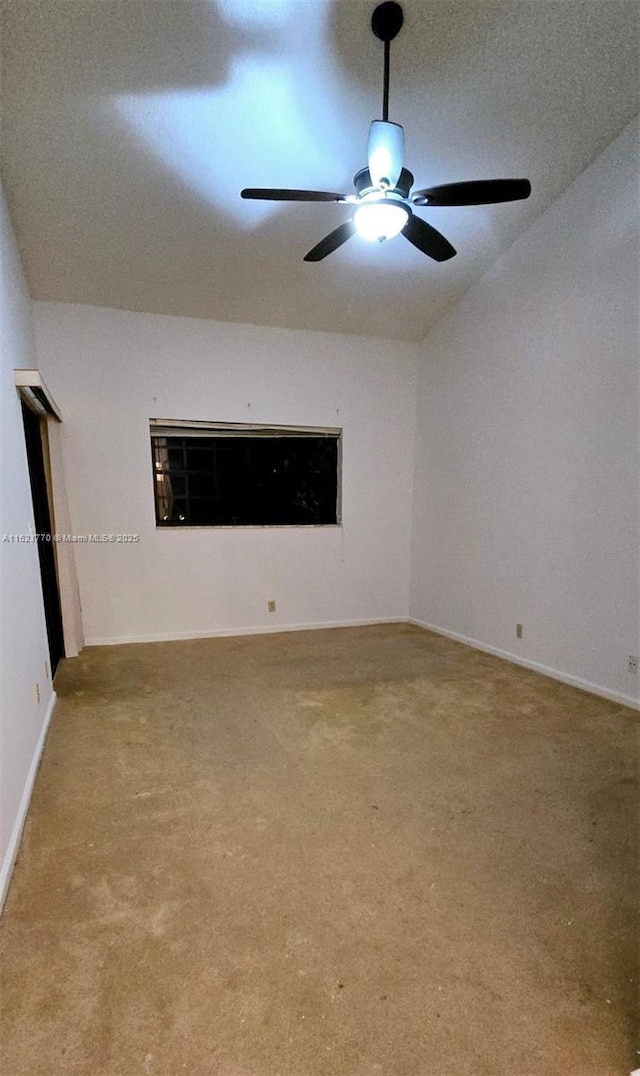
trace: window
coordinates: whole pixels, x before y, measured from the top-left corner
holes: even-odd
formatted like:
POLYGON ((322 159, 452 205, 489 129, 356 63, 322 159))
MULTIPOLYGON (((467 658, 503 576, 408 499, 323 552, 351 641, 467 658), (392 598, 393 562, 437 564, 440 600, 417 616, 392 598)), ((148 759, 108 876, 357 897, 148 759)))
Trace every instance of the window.
POLYGON ((303 526, 334 525, 340 522, 340 485, 341 429, 315 429, 177 422, 152 420, 150 428, 154 476, 156 526, 303 526))

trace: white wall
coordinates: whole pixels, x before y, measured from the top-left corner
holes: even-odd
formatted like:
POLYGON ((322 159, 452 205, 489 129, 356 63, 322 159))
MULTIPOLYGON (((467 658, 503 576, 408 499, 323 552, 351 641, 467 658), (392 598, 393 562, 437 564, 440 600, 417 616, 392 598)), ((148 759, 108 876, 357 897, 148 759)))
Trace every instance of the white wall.
POLYGON ((0 908, 6 893, 53 700, 37 549, 35 544, 3 542, 4 535, 34 533, 34 522, 20 403, 14 385, 14 368, 36 366, 30 303, 3 193, 0 188, 0 585, 0 683, 1 687, 0 738, 0 908), (37 702, 36 684, 41 692, 37 702))
POLYGON ((415 411, 415 346, 340 335, 270 329, 61 304, 36 303, 37 348, 42 372, 66 418, 62 428, 71 516, 76 533, 139 533, 138 545, 77 545, 76 555, 87 643, 163 638, 281 627, 403 618, 407 617, 415 411), (343 528, 155 530, 148 421, 149 417, 343 427, 343 528), (269 598, 277 600, 277 614, 266 613, 269 598))
POLYGON ((627 672, 627 655, 639 653, 638 484, 638 296, 637 131, 634 125, 620 136, 456 306, 424 343, 419 375, 411 614, 418 620, 623 697, 637 698, 638 678, 627 672), (515 622, 524 623, 523 640, 515 640, 515 622))

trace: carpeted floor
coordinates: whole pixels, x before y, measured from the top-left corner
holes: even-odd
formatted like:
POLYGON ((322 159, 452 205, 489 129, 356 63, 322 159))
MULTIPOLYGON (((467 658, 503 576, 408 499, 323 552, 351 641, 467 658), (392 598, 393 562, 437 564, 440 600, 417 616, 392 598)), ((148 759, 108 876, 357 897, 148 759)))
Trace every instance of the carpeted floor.
POLYGON ((59 698, 0 932, 2 1023, 1 1076, 444 1076, 621 1076, 640 1063, 634 1042, 638 973, 636 924, 638 714, 410 626, 392 626, 89 649, 62 666, 56 681, 59 698))

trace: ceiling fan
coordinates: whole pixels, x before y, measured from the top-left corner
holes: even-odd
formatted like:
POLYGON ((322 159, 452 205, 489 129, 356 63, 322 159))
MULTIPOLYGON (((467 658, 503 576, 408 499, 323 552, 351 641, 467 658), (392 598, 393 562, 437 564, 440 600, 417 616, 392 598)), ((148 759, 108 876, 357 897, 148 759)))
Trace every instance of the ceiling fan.
POLYGON ((352 217, 328 234, 305 255, 304 261, 319 262, 357 233, 370 240, 384 241, 400 233, 424 254, 438 262, 446 261, 456 255, 456 250, 440 232, 414 213, 414 207, 484 205, 524 199, 532 192, 528 179, 497 179, 460 182, 412 191, 414 176, 404 165, 404 132, 402 126, 388 121, 390 42, 398 35, 403 23, 402 7, 393 0, 386 0, 373 11, 371 26, 374 35, 384 43, 383 119, 371 122, 368 144, 368 165, 354 175, 355 196, 323 191, 291 189, 246 188, 241 191, 241 198, 277 201, 334 202, 356 206, 352 217))

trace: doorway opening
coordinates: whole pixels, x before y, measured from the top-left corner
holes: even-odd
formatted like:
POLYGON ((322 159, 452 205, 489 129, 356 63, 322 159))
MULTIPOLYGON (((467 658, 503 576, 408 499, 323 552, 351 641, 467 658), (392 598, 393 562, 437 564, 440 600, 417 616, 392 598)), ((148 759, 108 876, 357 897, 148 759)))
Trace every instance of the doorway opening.
POLYGON ((64 655, 63 627, 49 502, 45 464, 45 458, 40 416, 30 409, 23 401, 22 408, 36 535, 40 536, 37 541, 52 680, 60 660, 64 655))

